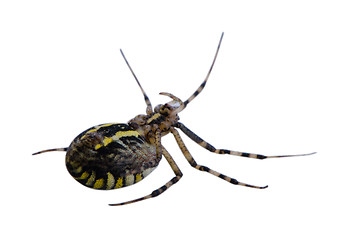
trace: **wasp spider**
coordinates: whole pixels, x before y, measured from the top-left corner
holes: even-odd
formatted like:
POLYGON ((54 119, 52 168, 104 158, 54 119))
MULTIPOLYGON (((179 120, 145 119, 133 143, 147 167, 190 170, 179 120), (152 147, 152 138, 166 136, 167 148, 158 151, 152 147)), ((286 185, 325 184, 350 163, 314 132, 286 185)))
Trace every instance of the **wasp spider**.
POLYGON ((241 182, 197 163, 188 150, 177 129, 179 129, 191 139, 204 148, 211 152, 219 154, 227 154, 244 157, 259 159, 304 156, 312 154, 268 156, 224 149, 217 149, 202 139, 180 122, 178 113, 185 109, 192 100, 201 93, 205 86, 212 70, 219 51, 223 35, 222 33, 212 64, 205 79, 195 92, 185 101, 169 93, 163 92, 159 94, 170 97, 173 101, 158 105, 153 110, 152 105, 122 51, 121 53, 143 94, 147 106, 146 114, 138 115, 125 124, 113 123, 97 125, 88 129, 77 136, 72 142, 69 147, 44 150, 33 154, 33 155, 51 151, 66 151, 66 166, 69 172, 78 182, 90 188, 107 190, 120 188, 131 185, 140 181, 153 171, 158 165, 163 155, 176 175, 170 181, 150 194, 134 200, 110 205, 112 206, 123 205, 136 202, 158 196, 180 180, 183 174, 169 153, 161 143, 161 138, 167 134, 172 133, 180 149, 190 165, 194 168, 211 174, 233 184, 259 189, 263 189, 268 186, 256 186, 241 182))

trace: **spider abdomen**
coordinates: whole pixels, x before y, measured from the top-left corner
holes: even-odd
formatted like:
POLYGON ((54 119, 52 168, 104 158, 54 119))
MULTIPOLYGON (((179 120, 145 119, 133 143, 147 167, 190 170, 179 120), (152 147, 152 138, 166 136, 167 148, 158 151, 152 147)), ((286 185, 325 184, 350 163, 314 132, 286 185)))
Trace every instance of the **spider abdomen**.
POLYGON ((156 147, 152 144, 148 143, 145 138, 127 124, 110 123, 95 126, 86 130, 75 138, 70 145, 67 151, 66 158, 66 165, 69 172, 77 181, 86 186, 91 188, 108 190, 128 186, 140 181, 156 168, 160 161, 156 157, 156 147))

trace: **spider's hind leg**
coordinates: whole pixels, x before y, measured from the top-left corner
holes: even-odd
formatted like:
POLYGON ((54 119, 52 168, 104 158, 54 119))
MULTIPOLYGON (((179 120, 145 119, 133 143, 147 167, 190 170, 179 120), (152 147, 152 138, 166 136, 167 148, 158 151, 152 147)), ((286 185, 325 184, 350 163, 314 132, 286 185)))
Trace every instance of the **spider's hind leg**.
POLYGON ((49 149, 40 151, 32 154, 33 155, 41 154, 46 152, 57 151, 67 151, 68 148, 57 148, 53 149, 49 149))
POLYGON ((116 206, 129 204, 155 197, 163 193, 164 192, 173 185, 179 181, 183 174, 182 173, 175 162, 172 157, 166 149, 162 146, 161 147, 163 156, 165 157, 176 176, 171 179, 171 180, 161 187, 155 190, 150 194, 140 198, 138 198, 134 200, 129 201, 115 204, 108 204, 111 206, 116 206))

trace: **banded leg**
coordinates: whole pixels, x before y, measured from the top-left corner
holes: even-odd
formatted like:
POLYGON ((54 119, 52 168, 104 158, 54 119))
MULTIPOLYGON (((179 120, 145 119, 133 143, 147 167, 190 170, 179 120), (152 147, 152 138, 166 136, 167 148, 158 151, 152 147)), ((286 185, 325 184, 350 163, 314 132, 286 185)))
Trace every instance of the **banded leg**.
POLYGON ((161 159, 162 158, 163 148, 161 142, 161 130, 159 129, 157 129, 155 135, 155 141, 156 151, 156 155, 157 159, 161 159))
POLYGON ((305 156, 315 154, 316 152, 304 154, 286 155, 267 156, 263 155, 250 153, 235 151, 224 149, 217 149, 207 142, 202 139, 194 133, 184 125, 182 123, 178 122, 175 126, 180 129, 191 139, 204 148, 214 153, 221 154, 227 154, 244 157, 260 159, 273 158, 292 157, 301 156, 305 156))
POLYGON ((195 92, 185 101, 184 100, 184 105, 182 109, 179 111, 181 111, 197 96, 204 88, 211 73, 213 68, 219 51, 224 34, 223 32, 220 38, 219 44, 218 44, 217 48, 213 61, 205 79, 195 92))
POLYGON ((171 131, 172 132, 178 144, 178 145, 185 157, 187 159, 191 166, 201 171, 205 171, 226 181, 233 184, 238 185, 254 188, 261 189, 267 188, 269 186, 261 186, 263 187, 247 184, 239 181, 233 178, 231 178, 225 175, 211 169, 205 166, 197 164, 188 150, 181 137, 177 130, 176 131, 173 127, 171 131))
POLYGON ((147 107, 146 112, 148 115, 154 112, 153 111, 152 105, 149 99, 149 98, 143 89, 139 81, 138 80, 138 79, 133 71, 133 70, 128 62, 128 61, 125 56, 121 48, 120 51, 127 65, 135 79, 139 86, 144 96, 144 99, 146 103, 147 107))
POLYGON ((129 204, 155 197, 161 194, 174 184, 178 182, 183 175, 182 173, 173 159, 167 150, 162 146, 162 153, 168 162, 170 166, 174 172, 176 176, 174 177, 168 182, 164 185, 158 189, 155 190, 150 194, 140 198, 138 198, 134 200, 129 201, 116 204, 108 204, 111 206, 116 206, 129 204))

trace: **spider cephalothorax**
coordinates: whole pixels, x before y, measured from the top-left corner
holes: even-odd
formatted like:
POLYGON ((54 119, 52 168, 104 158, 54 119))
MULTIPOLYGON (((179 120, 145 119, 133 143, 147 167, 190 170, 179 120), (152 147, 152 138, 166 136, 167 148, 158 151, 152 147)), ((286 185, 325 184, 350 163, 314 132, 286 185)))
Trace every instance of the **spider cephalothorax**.
POLYGON ((275 158, 311 155, 309 154, 268 156, 224 149, 217 149, 194 133, 179 121, 178 113, 184 109, 204 88, 214 65, 223 37, 222 33, 212 64, 205 79, 196 91, 184 102, 170 93, 159 93, 173 99, 169 103, 157 105, 153 110, 150 101, 121 50, 122 55, 142 91, 147 106, 145 114, 138 115, 126 124, 116 123, 101 124, 90 128, 78 135, 72 142, 69 147, 45 150, 35 153, 36 154, 52 151, 66 151, 66 166, 70 174, 79 182, 85 186, 96 189, 106 190, 119 188, 131 185, 140 181, 153 171, 158 165, 164 155, 175 175, 169 182, 145 196, 137 199, 112 205, 124 205, 158 196, 178 181, 183 175, 173 158, 161 143, 161 138, 171 132, 183 154, 191 166, 198 170, 207 172, 228 182, 237 185, 260 189, 266 188, 268 186, 257 186, 244 183, 213 170, 205 166, 197 164, 184 143, 177 129, 179 129, 191 139, 204 148, 214 153, 232 155, 258 159, 275 158))
POLYGON ((160 104, 155 107, 153 112, 146 115, 138 115, 127 123, 130 125, 130 126, 142 135, 151 143, 155 143, 155 136, 158 134, 162 136, 166 135, 170 132, 172 127, 173 127, 178 123, 179 119, 178 112, 182 110, 183 102, 178 98, 171 94, 167 93, 162 93, 160 94, 168 96, 174 99, 174 100, 168 103, 164 104, 160 104))

